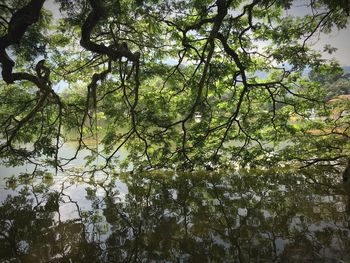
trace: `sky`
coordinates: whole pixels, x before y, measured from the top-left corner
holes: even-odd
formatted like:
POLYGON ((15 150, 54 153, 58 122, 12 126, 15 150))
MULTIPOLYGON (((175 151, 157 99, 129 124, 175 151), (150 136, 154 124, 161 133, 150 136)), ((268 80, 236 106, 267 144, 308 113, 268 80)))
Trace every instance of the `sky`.
POLYGON ((328 53, 323 52, 323 57, 328 59, 333 57, 338 60, 341 66, 350 66, 350 27, 347 28, 339 31, 333 31, 331 34, 327 35, 322 34, 320 37, 319 41, 313 46, 316 50, 323 51, 323 49, 324 45, 329 44, 334 47, 338 49, 336 52, 331 55, 327 54, 328 53))
MULTIPOLYGON (((350 20, 348 20, 348 24, 349 24, 348 28, 343 29, 339 30, 335 27, 330 34, 315 34, 313 38, 311 38, 311 43, 313 43, 313 48, 317 50, 322 52, 322 54, 325 59, 329 59, 334 58, 339 61, 341 66, 350 66, 350 20), (323 52, 324 47, 327 43, 333 47, 337 48, 337 51, 330 55, 326 52, 323 52)), ((290 9, 286 11, 288 15, 297 16, 303 16, 311 13, 311 8, 306 4, 310 1, 300 0, 296 0, 290 9)))
MULTIPOLYGON (((339 61, 341 66, 350 66, 350 20, 349 22, 349 27, 345 29, 339 30, 335 29, 329 34, 322 34, 316 35, 312 40, 313 48, 322 52, 323 58, 328 59, 334 58, 339 61), (322 50, 327 43, 333 47, 337 48, 337 51, 330 55, 322 50)), ((288 11, 289 15, 297 16, 301 16, 306 14, 310 12, 310 8, 307 8, 305 4, 308 1, 302 0, 296 0, 295 4, 288 11)), ((49 0, 45 2, 45 7, 50 10, 51 10, 55 18, 57 18, 60 16, 57 4, 53 0, 49 0)))

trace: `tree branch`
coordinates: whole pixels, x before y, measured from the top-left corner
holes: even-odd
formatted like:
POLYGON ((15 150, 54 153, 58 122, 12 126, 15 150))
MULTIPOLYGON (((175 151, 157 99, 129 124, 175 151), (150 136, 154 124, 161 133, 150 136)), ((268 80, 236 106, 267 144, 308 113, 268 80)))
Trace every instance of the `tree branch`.
POLYGON ((2 65, 2 76, 5 82, 8 84, 12 83, 16 80, 23 80, 20 78, 25 75, 13 75, 12 71, 15 64, 13 60, 7 55, 6 48, 11 45, 20 43, 20 42, 28 27, 35 23, 39 20, 40 15, 40 11, 42 7, 45 0, 31 0, 29 4, 23 7, 14 13, 10 21, 7 34, 1 37, 0 38, 0 61, 2 65))

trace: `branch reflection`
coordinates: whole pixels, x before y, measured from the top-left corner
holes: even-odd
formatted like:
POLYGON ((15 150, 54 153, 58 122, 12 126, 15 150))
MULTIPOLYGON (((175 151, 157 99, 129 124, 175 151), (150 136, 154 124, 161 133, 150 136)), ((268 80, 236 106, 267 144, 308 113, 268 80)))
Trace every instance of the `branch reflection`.
POLYGON ((118 176, 85 177, 77 175, 62 176, 60 180, 40 171, 35 176, 21 175, 18 179, 10 181, 8 187, 12 187, 12 192, 2 203, 0 209, 0 258, 6 262, 18 261, 23 262, 171 262, 311 262, 341 260, 345 261, 350 259, 350 253, 349 208, 350 194, 342 187, 337 185, 338 178, 332 174, 326 175, 324 171, 314 170, 292 172, 284 170, 266 171, 241 171, 240 173, 199 171, 194 173, 152 172, 133 174, 126 173, 118 176))

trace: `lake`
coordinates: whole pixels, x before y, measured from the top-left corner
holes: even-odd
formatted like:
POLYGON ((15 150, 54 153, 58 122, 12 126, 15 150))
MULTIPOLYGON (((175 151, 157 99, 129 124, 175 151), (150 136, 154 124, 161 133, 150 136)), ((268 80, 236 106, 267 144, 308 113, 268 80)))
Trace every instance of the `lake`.
POLYGON ((309 168, 301 172, 286 169, 229 171, 198 171, 190 173, 171 171, 155 171, 132 173, 109 174, 105 173, 85 174, 75 171, 55 175, 49 172, 38 171, 35 175, 24 173, 10 180, 2 180, 0 214, 0 262, 350 262, 350 237, 349 194, 340 183, 339 176, 328 171, 309 168))

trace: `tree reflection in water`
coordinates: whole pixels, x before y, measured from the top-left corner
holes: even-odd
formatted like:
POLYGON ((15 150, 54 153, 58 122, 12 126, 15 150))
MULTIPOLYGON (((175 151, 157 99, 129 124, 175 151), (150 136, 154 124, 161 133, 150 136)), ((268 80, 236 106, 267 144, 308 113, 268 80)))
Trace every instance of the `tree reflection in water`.
POLYGON ((14 192, 3 201, 0 208, 0 259, 4 262, 267 262, 337 262, 350 260, 350 240, 349 215, 346 211, 349 207, 349 196, 341 186, 336 187, 338 178, 330 173, 313 170, 299 172, 277 171, 255 171, 235 173, 213 172, 200 172, 175 174, 171 172, 152 172, 103 177, 67 175, 59 180, 51 175, 38 172, 35 177, 23 174, 17 180, 9 179, 8 186, 14 192), (125 195, 119 191, 120 180, 128 187, 125 195))

